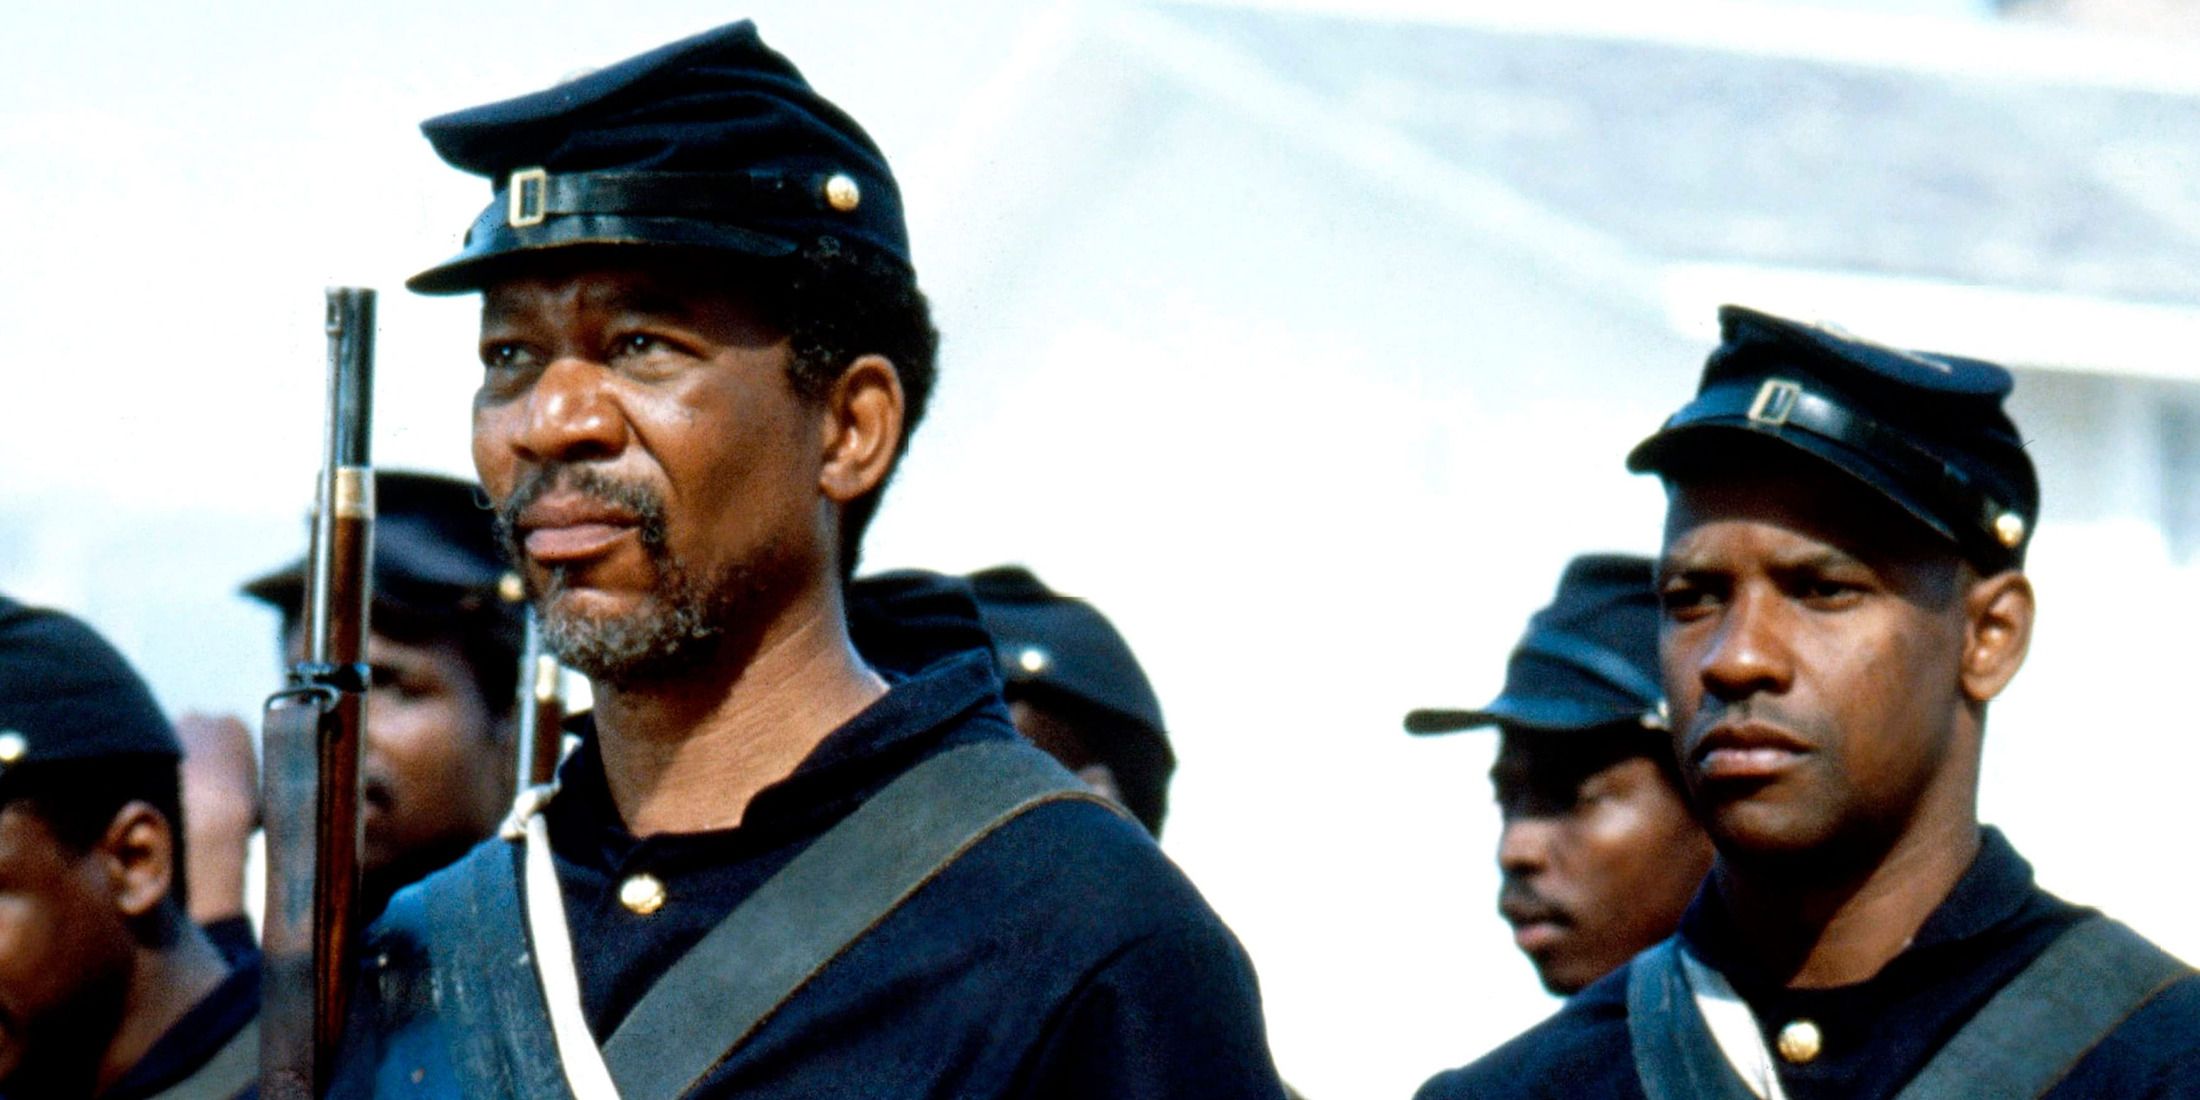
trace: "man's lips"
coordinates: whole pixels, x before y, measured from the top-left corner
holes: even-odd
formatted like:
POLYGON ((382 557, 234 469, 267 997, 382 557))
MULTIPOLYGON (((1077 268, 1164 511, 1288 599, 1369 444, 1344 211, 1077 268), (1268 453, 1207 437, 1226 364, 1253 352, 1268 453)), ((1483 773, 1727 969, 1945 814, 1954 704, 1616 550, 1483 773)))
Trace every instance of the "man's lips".
POLYGON ((526 508, 516 521, 527 556, 540 563, 553 564, 600 557, 637 529, 638 519, 630 510, 586 497, 560 496, 546 498, 526 508))
POLYGON ((1551 905, 1509 897, 1500 900, 1500 915, 1513 927, 1516 947, 1524 952, 1531 953, 1548 948, 1565 935, 1571 923, 1565 912, 1551 905))
POLYGON ((1811 744, 1775 726, 1757 722, 1717 726, 1693 747, 1690 757, 1699 774, 1707 780, 1734 780, 1769 779, 1792 767, 1803 757, 1815 750, 1811 744))

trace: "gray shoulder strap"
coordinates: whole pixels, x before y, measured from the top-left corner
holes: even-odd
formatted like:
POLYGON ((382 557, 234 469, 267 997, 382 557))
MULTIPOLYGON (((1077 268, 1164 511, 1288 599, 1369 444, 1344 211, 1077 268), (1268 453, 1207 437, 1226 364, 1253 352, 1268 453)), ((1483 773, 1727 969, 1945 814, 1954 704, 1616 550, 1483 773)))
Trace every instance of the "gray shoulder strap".
POLYGON ((2046 1094, 2119 1025, 2162 990, 2194 971, 2116 920, 2096 915, 2071 927, 1993 997, 1898 1094, 1897 1100, 1955 1100, 1966 1097, 2035 1098, 2046 1094))
POLYGON ((493 841, 481 844, 446 871, 442 889, 423 891, 437 1010, 446 1025, 442 1031, 453 1073, 470 1096, 569 1097, 551 1038, 549 1019, 519 908, 518 854, 510 844, 493 841))
POLYGON ((152 1096, 148 1100, 233 1100, 259 1081, 259 1026, 256 1018, 249 1021, 206 1062, 187 1078, 152 1096))
POLYGON ((1756 1100, 1715 1042, 1699 1011, 1685 975, 1676 939, 1669 938, 1635 957, 1629 965, 1627 996, 1627 1022, 1638 1080, 1649 1100, 1756 1100))
POLYGON ((660 977, 603 1046, 604 1058, 624 1100, 672 1100, 691 1088, 821 970, 956 859, 998 828, 1039 804, 1064 799, 1100 800, 1049 757, 1019 740, 972 744, 933 756, 894 780, 772 877, 660 977))

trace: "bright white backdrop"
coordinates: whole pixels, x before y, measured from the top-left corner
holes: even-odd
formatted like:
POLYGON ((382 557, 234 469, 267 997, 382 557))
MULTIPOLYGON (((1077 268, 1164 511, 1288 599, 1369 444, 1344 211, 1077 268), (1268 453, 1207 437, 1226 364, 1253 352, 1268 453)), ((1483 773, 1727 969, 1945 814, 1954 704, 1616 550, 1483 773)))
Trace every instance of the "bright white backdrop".
MULTIPOLYGON (((1432 1070, 1468 1059, 1551 1009, 1495 918, 1487 739, 1408 740, 1397 723, 1410 706, 1480 701, 1495 689, 1505 650, 1572 552, 1653 547, 1661 503, 1654 486, 1623 475, 1617 457, 1688 392, 1707 337, 1604 297, 1579 256, 1557 263, 1449 206, 1440 188, 1340 164, 1199 97, 1197 82, 1122 48, 1143 33, 1108 5, 755 2, 742 12, 699 2, 314 5, 243 0, 225 4, 15 4, 0 42, 0 340, 0 589, 85 613, 140 663, 169 707, 250 710, 273 674, 272 624, 233 587, 295 552, 318 443, 322 286, 354 281, 382 287, 377 461, 465 473, 472 303, 407 297, 397 283, 452 250, 486 187, 439 165, 412 127, 428 114, 518 92, 745 13, 876 135, 903 176, 918 260, 947 338, 940 401, 875 532, 868 564, 966 569, 1016 559, 1106 608, 1143 654, 1184 758, 1167 845, 1246 941, 1263 975, 1278 1062, 1314 1097, 1402 1096, 1432 1070)), ((1997 715, 1985 801, 2057 889, 2113 909, 2189 955, 2200 955, 2184 861, 2196 740, 2184 702, 2200 586, 2143 517, 2151 503, 2101 452, 2097 407, 2049 386, 2026 412, 2076 441, 2047 448, 2050 520, 2036 555, 2046 607, 2035 662, 1997 715), (2102 497, 2058 525, 2055 493, 2102 497)))

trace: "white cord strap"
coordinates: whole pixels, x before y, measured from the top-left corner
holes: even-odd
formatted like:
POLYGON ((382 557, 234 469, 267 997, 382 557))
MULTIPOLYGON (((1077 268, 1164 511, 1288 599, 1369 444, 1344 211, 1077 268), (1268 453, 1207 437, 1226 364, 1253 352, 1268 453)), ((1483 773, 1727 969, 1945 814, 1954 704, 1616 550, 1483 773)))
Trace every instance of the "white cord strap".
POLYGON ((619 1100, 619 1095, 583 1013, 569 928, 551 856, 546 822, 541 812, 557 791, 553 784, 522 791, 500 833, 524 845, 524 889, 528 927, 534 948, 536 968, 551 1022, 556 1047, 569 1088, 576 1100, 619 1100))
POLYGON ((1787 1100, 1754 1015, 1722 975, 1699 961, 1685 949, 1677 949, 1698 1011, 1715 1042, 1744 1084, 1762 1100, 1787 1100))

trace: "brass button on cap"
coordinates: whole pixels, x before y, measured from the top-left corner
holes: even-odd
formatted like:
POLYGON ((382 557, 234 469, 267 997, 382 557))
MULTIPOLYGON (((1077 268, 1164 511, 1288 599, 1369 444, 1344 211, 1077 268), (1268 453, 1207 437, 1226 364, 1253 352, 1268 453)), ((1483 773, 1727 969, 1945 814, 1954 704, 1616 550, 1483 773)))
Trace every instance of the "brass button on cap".
POLYGON ((620 885, 618 895, 621 904, 635 914, 645 916, 652 914, 662 907, 666 899, 666 890, 662 881, 646 872, 627 877, 620 885))
POLYGON ((0 731, 0 764, 12 764, 22 759, 28 748, 27 738, 22 734, 14 730, 0 731))
POLYGON ((2003 512, 1994 520, 1994 529, 1997 538, 2004 547, 2014 549, 2023 542, 2027 531, 2027 525, 2023 516, 2015 512, 2003 512))
POLYGON ((823 188, 824 196, 829 206, 837 212, 846 213, 854 211, 860 205, 861 197, 860 189, 857 183, 851 176, 844 174, 835 174, 825 181, 823 188))
POLYGON ((1822 1051, 1822 1034, 1819 1028, 1813 1021, 1806 1019, 1797 1019, 1784 1026, 1777 1035, 1777 1049, 1782 1058, 1792 1064, 1806 1064, 1816 1059, 1822 1051))

